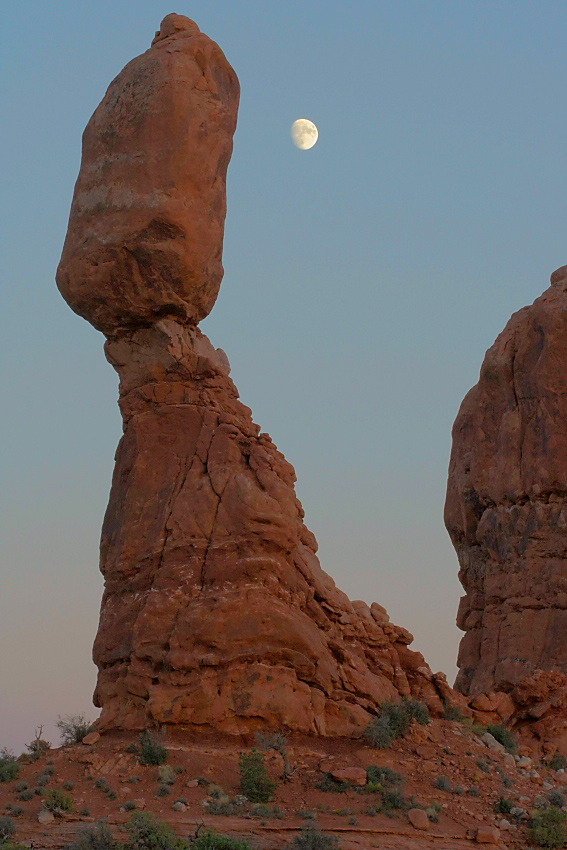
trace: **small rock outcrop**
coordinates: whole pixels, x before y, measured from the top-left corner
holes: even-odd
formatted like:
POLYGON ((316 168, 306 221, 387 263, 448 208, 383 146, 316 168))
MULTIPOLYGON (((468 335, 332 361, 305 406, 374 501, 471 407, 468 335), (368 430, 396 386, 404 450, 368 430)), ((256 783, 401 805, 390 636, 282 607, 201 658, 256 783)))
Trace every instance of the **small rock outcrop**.
POLYGON ((540 671, 567 672, 567 266, 551 274, 551 286, 531 305, 514 314, 485 356, 478 384, 466 395, 455 422, 444 519, 459 558, 459 576, 466 593, 460 604, 457 623, 465 633, 460 645, 456 688, 468 696, 497 691, 512 692, 516 685, 540 671))
POLYGON ((107 335, 106 356, 120 376, 120 409, 125 423, 101 537, 101 568, 106 582, 94 655, 99 672, 94 702, 103 709, 97 728, 137 729, 157 723, 241 733, 268 726, 324 735, 359 735, 383 701, 412 696, 424 700, 433 714, 442 715, 444 700, 458 701, 442 674, 433 675, 422 656, 408 648, 413 636, 391 623, 383 607, 349 600, 319 566, 316 540, 303 523, 303 510, 294 492, 295 470, 254 422, 231 380, 228 359, 196 327, 214 303, 220 283, 226 176, 238 106, 238 79, 219 48, 184 16, 168 15, 148 52, 130 62, 111 85, 85 131, 83 156, 57 281, 69 306, 107 335))

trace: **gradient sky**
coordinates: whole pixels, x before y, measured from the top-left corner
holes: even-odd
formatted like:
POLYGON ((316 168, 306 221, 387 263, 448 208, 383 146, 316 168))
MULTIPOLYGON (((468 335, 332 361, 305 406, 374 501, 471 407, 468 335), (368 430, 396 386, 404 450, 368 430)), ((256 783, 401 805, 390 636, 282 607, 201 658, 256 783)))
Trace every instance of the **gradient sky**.
POLYGON ((351 597, 382 603, 396 623, 410 629, 431 666, 454 676, 459 633, 454 624, 460 591, 456 558, 441 521, 452 424, 464 394, 476 381, 484 352, 513 312, 540 295, 554 269, 566 263, 566 66, 567 5, 563 2, 328 0, 197 0, 193 2, 70 0, 31 2, 24 9, 4 2, 1 64, 0 370, 2 445, 0 600, 0 744, 21 751, 39 723, 54 743, 56 715, 81 712, 96 716, 91 700, 96 671, 90 659, 102 589, 98 565, 98 541, 121 424, 116 402, 118 380, 102 354, 103 337, 68 309, 53 283, 79 165, 81 132, 112 79, 133 56, 147 49, 162 17, 172 10, 187 15, 220 44, 242 81, 241 109, 229 173, 223 285, 216 308, 202 326, 215 345, 226 349, 241 397, 295 467, 308 525, 318 537, 322 565, 351 597), (312 119, 319 128, 319 143, 308 152, 294 148, 289 127, 298 116, 312 119))

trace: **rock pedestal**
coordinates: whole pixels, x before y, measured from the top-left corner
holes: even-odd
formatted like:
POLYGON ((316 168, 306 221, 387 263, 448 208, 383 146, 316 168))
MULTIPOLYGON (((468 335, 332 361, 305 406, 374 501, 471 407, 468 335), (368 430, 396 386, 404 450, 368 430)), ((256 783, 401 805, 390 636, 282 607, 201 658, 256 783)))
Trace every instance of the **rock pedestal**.
POLYGON ((228 358, 199 331, 197 323, 212 307, 220 284, 226 173, 236 121, 239 82, 219 48, 186 18, 172 14, 165 19, 151 49, 130 63, 112 84, 85 131, 82 162, 57 282, 70 306, 107 335, 106 356, 120 375, 120 405, 124 424, 101 541, 101 567, 106 583, 94 653, 99 672, 94 702, 103 709, 98 728, 138 729, 158 722, 237 733, 268 727, 329 735, 359 735, 383 702, 412 696, 424 700, 435 715, 443 713, 442 701, 455 699, 442 674, 433 675, 420 654, 407 649, 412 637, 405 629, 393 626, 381 605, 350 602, 318 564, 316 540, 303 523, 303 512, 294 490, 295 472, 267 435, 260 433, 230 378, 228 358))
POLYGON ((456 688, 469 695, 498 690, 511 691, 518 682, 538 670, 567 672, 567 266, 553 273, 550 287, 534 303, 515 314, 485 356, 478 383, 465 397, 454 426, 445 515, 446 524, 459 558, 461 580, 466 594, 461 600, 457 623, 466 632, 460 644, 456 688))

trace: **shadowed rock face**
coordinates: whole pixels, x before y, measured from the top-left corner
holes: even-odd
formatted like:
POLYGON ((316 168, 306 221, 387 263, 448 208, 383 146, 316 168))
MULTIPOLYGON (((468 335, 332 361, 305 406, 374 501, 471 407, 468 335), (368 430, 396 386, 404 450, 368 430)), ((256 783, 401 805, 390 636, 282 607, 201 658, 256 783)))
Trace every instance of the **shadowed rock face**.
POLYGON ((567 266, 553 273, 550 288, 531 305, 516 313, 485 356, 478 383, 465 397, 454 426, 445 515, 446 525, 461 563, 459 577, 467 594, 461 600, 457 623, 466 633, 460 644, 456 687, 467 695, 494 690, 511 690, 521 679, 539 669, 567 671, 567 266))
POLYGON ((223 274, 221 258, 226 207, 226 172, 231 155, 239 98, 239 80, 218 46, 184 16, 167 15, 149 50, 131 61, 112 83, 85 129, 80 173, 75 188, 67 236, 57 274, 58 289, 72 309, 108 336, 170 316, 183 324, 194 324, 206 316, 215 302, 223 274))
POLYGON ((420 654, 407 649, 413 636, 392 624, 382 606, 350 601, 319 566, 316 540, 304 525, 302 508, 294 492, 294 469, 253 421, 229 376, 228 358, 200 332, 195 323, 211 309, 220 283, 226 171, 235 123, 239 84, 220 50, 185 17, 167 16, 151 49, 128 65, 114 83, 86 129, 84 153, 58 278, 61 291, 72 307, 107 334, 106 355, 120 375, 120 406, 124 423, 102 535, 100 561, 106 584, 93 656, 100 671, 94 701, 103 708, 99 727, 137 729, 153 723, 195 726, 237 733, 268 726, 326 735, 359 735, 383 700, 412 696, 424 700, 434 714, 442 714, 442 699, 455 700, 443 674, 433 675, 420 654), (106 140, 112 126, 112 154, 106 140))

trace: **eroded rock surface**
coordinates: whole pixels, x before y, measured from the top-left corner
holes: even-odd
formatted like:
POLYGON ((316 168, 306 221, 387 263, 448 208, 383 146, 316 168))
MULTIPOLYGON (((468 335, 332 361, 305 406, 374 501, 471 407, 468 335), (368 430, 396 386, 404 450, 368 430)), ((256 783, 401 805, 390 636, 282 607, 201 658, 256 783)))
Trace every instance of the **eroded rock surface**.
POLYGON ((237 733, 268 726, 326 735, 359 735, 384 700, 413 696, 424 700, 434 715, 443 714, 443 700, 458 701, 442 674, 433 675, 421 655, 408 649, 412 635, 391 623, 383 606, 350 601, 320 567, 315 539, 303 523, 303 512, 294 490, 295 472, 267 435, 260 433, 229 376, 228 358, 195 325, 211 309, 220 283, 226 172, 236 118, 239 83, 220 50, 185 17, 167 16, 151 49, 128 65, 116 79, 87 127, 82 163, 58 279, 61 292, 73 308, 107 334, 106 355, 120 375, 120 405, 124 424, 101 541, 101 566, 106 584, 94 656, 99 672, 95 701, 103 709, 98 728, 138 729, 155 723, 199 727, 237 733))
POLYGON ((446 524, 459 558, 461 582, 467 594, 461 600, 457 623, 466 632, 460 644, 456 688, 469 695, 495 690, 511 691, 520 680, 540 670, 567 672, 567 266, 553 273, 550 287, 531 305, 514 314, 484 358, 478 384, 465 397, 454 426, 445 515, 446 524))

